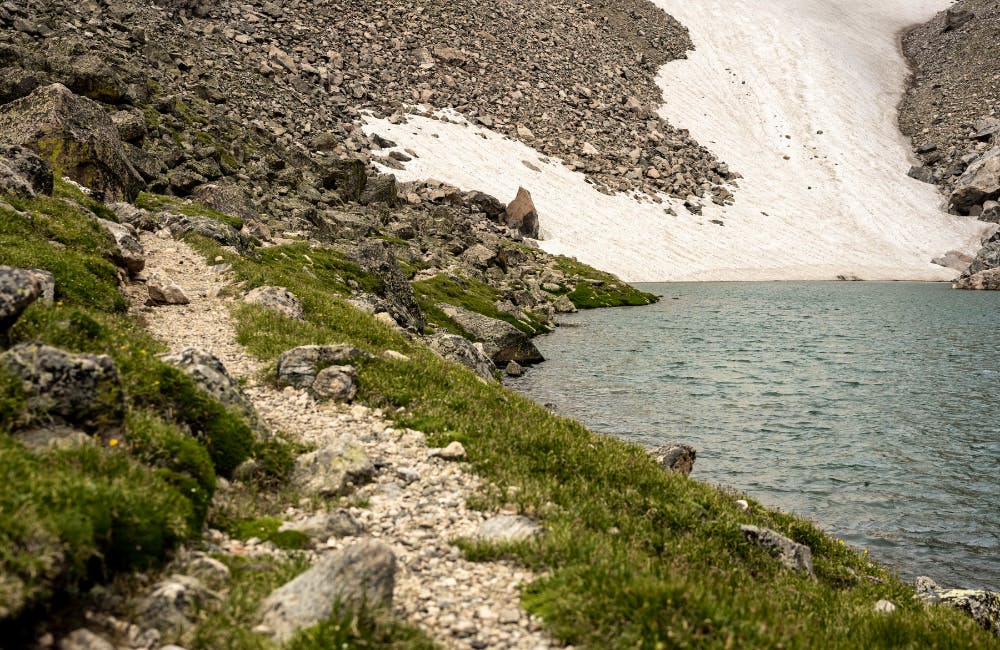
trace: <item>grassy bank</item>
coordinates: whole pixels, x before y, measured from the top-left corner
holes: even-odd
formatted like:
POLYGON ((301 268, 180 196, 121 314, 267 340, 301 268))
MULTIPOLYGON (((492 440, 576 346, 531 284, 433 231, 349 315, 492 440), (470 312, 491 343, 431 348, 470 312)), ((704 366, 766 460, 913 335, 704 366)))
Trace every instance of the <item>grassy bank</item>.
MULTIPOLYGON (((278 272, 262 264, 229 256, 238 277, 249 285, 276 284, 287 287, 304 301, 306 321, 294 322, 260 308, 245 305, 236 311, 239 340, 261 359, 272 360, 287 348, 306 343, 351 343, 375 353, 390 349, 406 353, 410 361, 376 358, 360 363, 360 401, 394 411, 399 425, 428 432, 434 445, 460 440, 467 448, 472 466, 490 482, 475 504, 487 510, 507 505, 543 521, 548 533, 538 541, 503 547, 463 542, 472 558, 510 557, 550 574, 525 590, 524 605, 543 618, 550 632, 566 642, 585 647, 782 647, 786 648, 933 647, 997 647, 997 640, 956 610, 925 607, 897 577, 805 520, 752 504, 746 513, 736 507, 733 495, 677 475, 664 473, 643 450, 615 439, 594 435, 576 422, 553 415, 500 386, 485 383, 465 369, 446 362, 367 315, 344 306, 337 292, 300 269, 310 261, 285 250, 293 259, 278 272), (816 578, 785 570, 773 557, 744 541, 739 524, 770 527, 812 548, 816 578), (874 612, 874 604, 884 598, 898 607, 891 616, 874 612)), ((210 259, 223 251, 202 241, 199 245, 210 259)))

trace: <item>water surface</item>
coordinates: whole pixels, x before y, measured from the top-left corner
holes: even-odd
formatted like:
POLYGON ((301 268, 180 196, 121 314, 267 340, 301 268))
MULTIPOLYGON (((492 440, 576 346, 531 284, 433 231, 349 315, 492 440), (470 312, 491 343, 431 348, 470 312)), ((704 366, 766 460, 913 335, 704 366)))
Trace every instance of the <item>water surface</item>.
POLYGON ((942 283, 692 283, 639 285, 664 297, 659 304, 646 308, 595 310, 563 319, 566 326, 536 341, 547 361, 509 385, 542 403, 554 403, 560 413, 579 419, 595 431, 618 435, 647 446, 675 440, 693 444, 699 452, 693 477, 743 490, 764 503, 809 517, 824 529, 871 553, 906 576, 930 575, 944 586, 1000 587, 1000 353, 995 336, 1000 317, 1000 293, 954 291, 942 283))

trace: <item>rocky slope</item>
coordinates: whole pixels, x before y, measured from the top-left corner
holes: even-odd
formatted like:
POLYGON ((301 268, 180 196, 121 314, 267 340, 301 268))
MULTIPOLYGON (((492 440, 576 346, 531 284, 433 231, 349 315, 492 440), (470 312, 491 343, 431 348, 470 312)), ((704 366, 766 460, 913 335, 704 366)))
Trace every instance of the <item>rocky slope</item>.
MULTIPOLYGON (((926 182, 937 184, 945 195, 949 211, 1000 224, 1000 68, 1000 60, 993 51, 1000 38, 1000 3, 993 0, 961 0, 927 23, 915 27, 903 36, 903 48, 913 67, 913 79, 900 106, 899 122, 903 133, 911 137, 915 154, 922 164, 911 169, 910 175, 926 182)), ((993 236, 986 241, 965 275, 956 284, 961 288, 1000 288, 995 279, 980 274, 997 267, 1000 245, 993 236)))

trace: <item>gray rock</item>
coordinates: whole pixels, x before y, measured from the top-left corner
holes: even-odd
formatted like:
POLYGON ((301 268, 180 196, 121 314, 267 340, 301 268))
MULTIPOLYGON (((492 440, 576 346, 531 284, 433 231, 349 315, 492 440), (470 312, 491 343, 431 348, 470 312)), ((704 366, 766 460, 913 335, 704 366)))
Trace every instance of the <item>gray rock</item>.
POLYGON ((46 288, 41 274, 35 270, 11 267, 7 266, 0 266, 0 332, 5 332, 15 323, 25 309, 44 295, 46 288))
POLYGON ((176 634, 185 631, 193 625, 199 610, 221 601, 220 595, 208 589, 197 578, 176 574, 155 584, 152 590, 138 605, 139 618, 144 624, 164 632, 176 634))
POLYGON ((524 368, 514 360, 508 362, 505 368, 505 372, 508 376, 513 377, 519 377, 523 376, 524 372, 524 368))
POLYGON ((695 448, 689 445, 680 443, 671 443, 648 450, 660 466, 665 470, 680 473, 686 475, 690 474, 696 459, 696 452, 695 448))
POLYGON ((363 205, 367 205, 375 203, 383 203, 393 207, 399 204, 398 187, 396 177, 391 174, 376 174, 368 177, 364 189, 359 197, 359 202, 363 205))
POLYGON ((465 202, 471 207, 486 214, 489 219, 498 221, 501 216, 505 213, 506 207, 494 196, 477 191, 471 191, 464 195, 465 202))
POLYGON ((319 513, 301 521, 283 523, 280 531, 291 530, 298 531, 317 541, 325 541, 332 537, 348 537, 359 536, 364 532, 364 528, 348 510, 338 509, 329 512, 319 513))
POLYGON ((926 603, 930 604, 943 603, 961 610, 971 617, 984 628, 991 631, 996 635, 1000 635, 1000 593, 988 590, 943 589, 932 579, 926 576, 920 576, 915 579, 915 589, 919 598, 926 603))
POLYGON ((260 219, 260 214, 252 199, 243 188, 232 182, 222 179, 215 182, 198 186, 192 193, 192 198, 206 206, 231 217, 240 219, 245 222, 260 219))
POLYGON ((357 372, 353 366, 342 366, 336 365, 326 367, 318 372, 311 386, 312 392, 319 398, 342 402, 351 402, 357 394, 357 372))
POLYGON ((981 205, 988 200, 1000 200, 1000 146, 996 146, 971 163, 956 183, 950 197, 951 208, 960 214, 968 214, 973 207, 981 205))
POLYGON ((982 221, 1000 224, 1000 202, 989 200, 982 205, 982 214, 978 217, 982 221))
POLYGON ((439 333, 424 339, 428 346, 437 354, 447 360, 461 364, 471 369, 479 376, 491 381, 495 380, 496 366, 485 352, 481 344, 475 344, 461 336, 445 333, 439 333))
POLYGON ((477 532, 477 537, 485 541, 498 542, 517 542, 524 541, 543 534, 544 529, 528 517, 506 514, 492 517, 481 524, 477 532))
POLYGON ((506 208, 505 214, 502 218, 502 224, 515 229, 525 236, 537 239, 539 232, 539 218, 530 194, 525 188, 519 187, 515 198, 506 208))
POLYGON ((498 366, 503 365, 512 360, 522 364, 532 364, 545 360, 527 335, 517 329, 511 324, 454 306, 440 303, 439 307, 451 318, 483 344, 487 356, 498 366))
POLYGON ((223 589, 230 583, 231 573, 228 567, 223 563, 202 552, 195 552, 184 565, 184 574, 195 578, 215 589, 223 589))
POLYGON ((195 348, 187 348, 178 352, 159 355, 160 360, 183 371, 187 375, 193 379, 198 388, 218 401, 231 410, 239 414, 257 431, 262 433, 267 431, 251 401, 247 398, 239 384, 229 374, 222 361, 207 351, 195 348))
POLYGON ((453 441, 443 448, 437 448, 429 450, 428 457, 432 458, 436 457, 444 460, 455 461, 465 460, 467 456, 464 446, 459 441, 453 441))
POLYGON ((912 166, 908 172, 908 176, 925 183, 933 184, 937 182, 937 180, 935 176, 933 167, 929 166, 912 166))
POLYGON ((552 302, 552 305, 556 313, 575 313, 578 311, 576 307, 567 295, 561 295, 552 302))
POLYGON ((954 282, 952 287, 956 289, 971 290, 988 290, 993 291, 1000 290, 1000 268, 993 268, 968 275, 964 275, 954 282))
POLYGON ((319 164, 319 176, 321 188, 329 190, 336 190, 342 200, 350 202, 358 202, 365 191, 367 180, 367 172, 365 163, 358 159, 324 159, 319 164))
POLYGON ((374 478, 375 468, 362 445, 351 436, 343 436, 332 443, 316 451, 301 455, 296 459, 291 479, 294 484, 306 493, 323 497, 333 497, 346 495, 356 486, 369 482, 374 478))
POLYGON ((131 225, 117 223, 104 219, 98 218, 98 223, 111 234, 116 243, 115 262, 118 266, 125 268, 131 276, 142 271, 145 267, 145 252, 139 240, 138 234, 131 225))
POLYGON ((0 106, 0 140, 9 144, 26 146, 70 177, 95 191, 99 198, 108 201, 123 199, 131 201, 146 184, 130 162, 116 127, 101 105, 90 99, 78 96, 61 84, 54 84, 36 90, 26 97, 0 106))
POLYGON ((21 146, 0 145, 0 192, 11 193, 30 198, 38 194, 50 195, 53 188, 53 173, 48 164, 29 149, 21 146))
POLYGON ((81 628, 72 632, 66 637, 60 639, 58 646, 60 650, 116 650, 115 646, 105 639, 85 628, 81 628))
POLYGON ((304 312, 302 302, 290 291, 284 287, 262 286, 250 290, 244 297, 244 302, 261 306, 281 313, 292 319, 303 320, 304 312))
POLYGON ((163 304, 178 305, 189 304, 190 300, 182 288, 169 278, 155 274, 151 274, 147 280, 147 289, 150 301, 155 304, 163 304))
POLYGON ((375 276, 381 281, 383 288, 382 298, 386 301, 389 313, 398 324, 405 328, 420 332, 425 328, 426 322, 419 308, 413 289, 406 276, 399 267, 386 242, 375 239, 362 242, 357 251, 356 260, 363 270, 375 276))
POLYGON ((298 630, 315 625, 330 616, 336 606, 346 615, 364 609, 387 608, 391 606, 395 583, 396 559, 390 547, 380 541, 366 540, 325 556, 308 570, 270 594, 261 605, 259 615, 260 622, 272 631, 276 642, 283 643, 293 636, 298 630))
POLYGON ((813 569, 811 551, 809 547, 798 543, 772 530, 749 525, 742 525, 741 530, 748 541, 775 556, 787 567, 793 570, 800 571, 813 575, 813 569))
POLYGON ((874 604, 874 609, 877 613, 888 614, 895 612, 896 606, 892 602, 887 600, 881 599, 874 604))
POLYGON ((121 424, 125 411, 121 383, 113 360, 107 355, 76 354, 38 343, 21 343, 0 355, 0 365, 21 380, 27 396, 27 410, 34 416, 46 419, 54 418, 91 432, 121 424))
POLYGON ((195 215, 191 216, 166 212, 157 216, 156 222, 159 227, 167 228, 174 237, 178 237, 184 234, 193 233, 211 239, 224 246, 230 246, 234 248, 242 255, 246 255, 254 250, 255 246, 253 240, 229 224, 209 217, 195 215))
POLYGON ((145 137, 147 133, 147 127, 144 113, 139 109, 117 111, 111 115, 111 119, 118 131, 119 135, 124 142, 136 144, 141 142, 145 137))
POLYGON ((283 353, 278 357, 276 372, 279 383, 300 388, 308 388, 312 386, 320 370, 328 366, 339 364, 346 364, 372 357, 369 353, 349 345, 311 345, 294 348, 283 353))
POLYGON ((942 31, 945 32, 960 28, 975 18, 975 16, 972 12, 956 8, 948 8, 946 12, 945 23, 942 31))

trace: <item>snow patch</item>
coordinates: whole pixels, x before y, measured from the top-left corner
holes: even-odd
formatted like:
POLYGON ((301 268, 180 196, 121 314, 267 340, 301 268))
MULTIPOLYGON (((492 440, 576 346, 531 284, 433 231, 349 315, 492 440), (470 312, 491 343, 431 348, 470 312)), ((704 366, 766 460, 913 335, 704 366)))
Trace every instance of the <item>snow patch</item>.
POLYGON ((631 281, 728 280, 812 280, 851 277, 878 280, 951 280, 957 273, 929 262, 951 250, 974 253, 987 224, 942 213, 936 188, 907 177, 909 146, 896 127, 896 109, 907 71, 896 41, 901 28, 925 20, 951 3, 944 0, 840 0, 702 0, 652 0, 690 29, 696 48, 686 60, 666 64, 657 78, 666 99, 660 113, 741 173, 734 206, 715 206, 706 199, 702 215, 691 214, 676 199, 659 204, 625 195, 608 196, 595 190, 582 175, 524 145, 447 113, 444 121, 409 115, 404 125, 368 117, 366 128, 418 153, 403 171, 386 169, 402 181, 434 178, 467 190, 478 189, 510 202, 521 185, 529 190, 539 213, 543 250, 569 255, 631 281))

